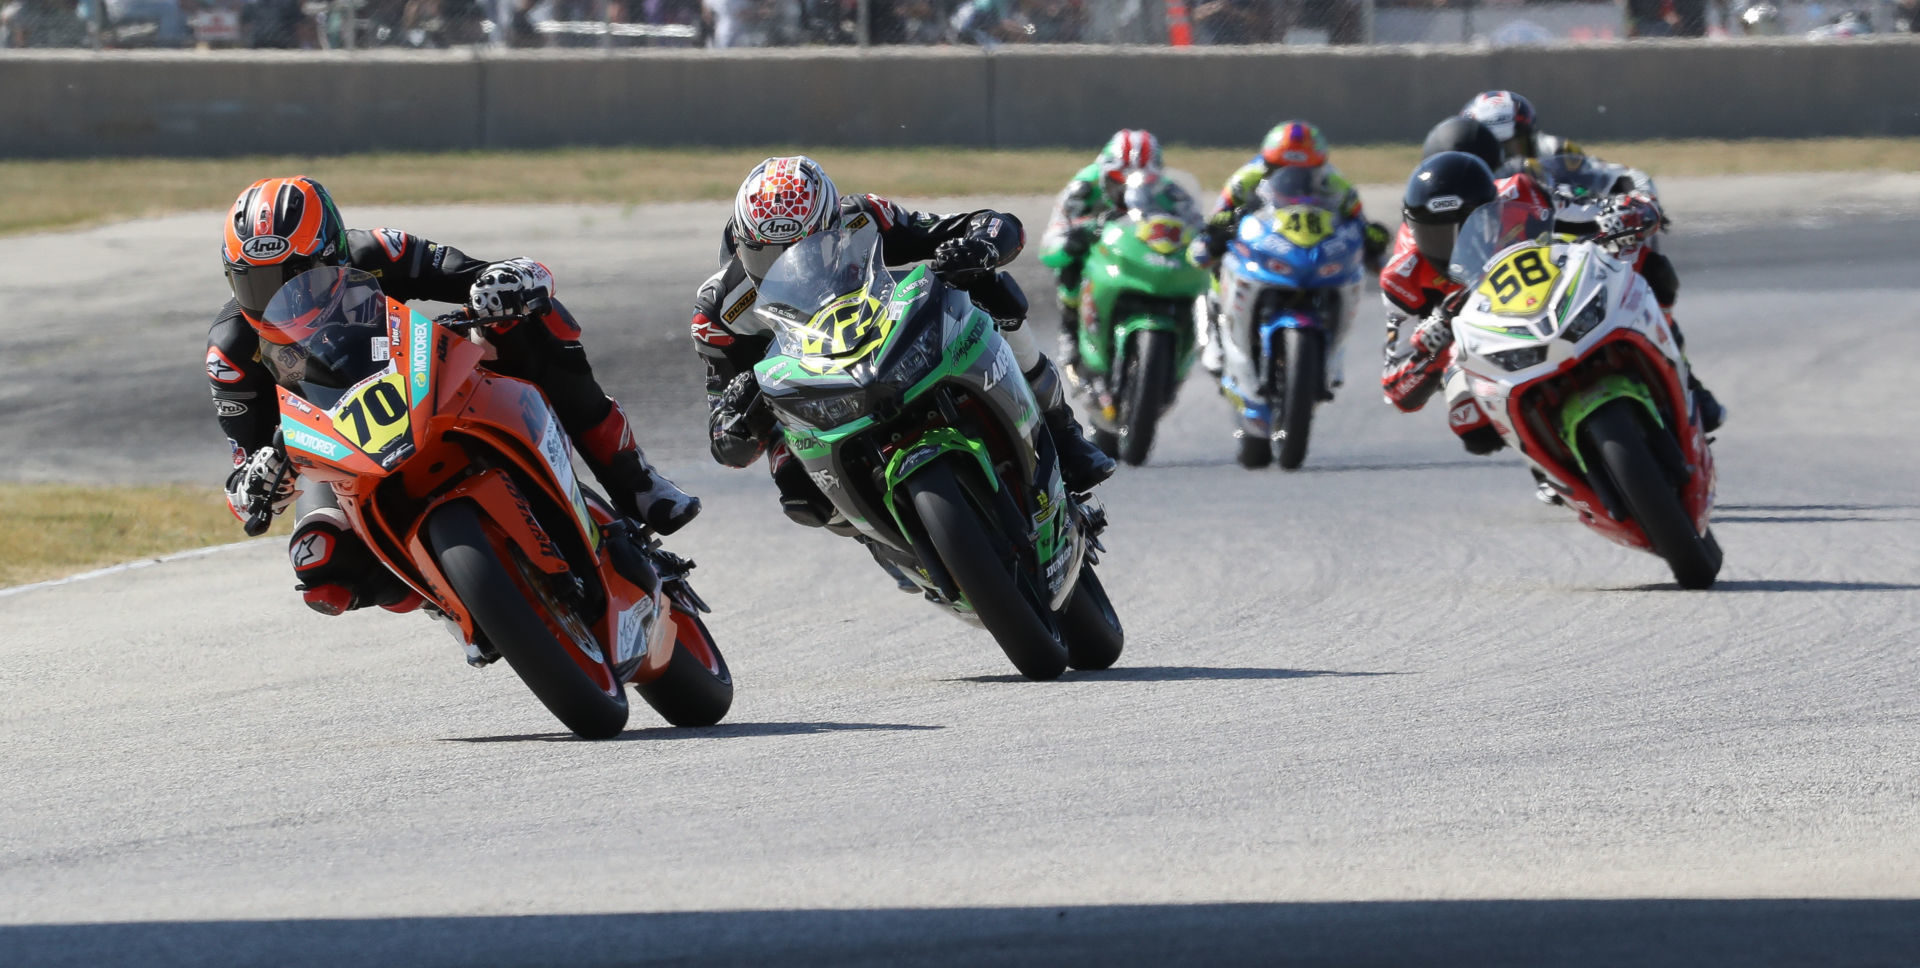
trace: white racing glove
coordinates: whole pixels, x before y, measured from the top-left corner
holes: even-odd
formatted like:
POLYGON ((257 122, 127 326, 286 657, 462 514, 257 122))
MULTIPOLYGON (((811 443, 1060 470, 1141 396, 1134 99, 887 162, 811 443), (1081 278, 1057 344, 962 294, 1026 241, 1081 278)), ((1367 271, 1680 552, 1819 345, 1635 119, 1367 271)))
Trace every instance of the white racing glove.
POLYGON ((264 447, 255 451, 230 474, 226 484, 226 497, 231 507, 244 518, 258 499, 271 497, 270 507, 274 516, 284 512, 299 494, 298 475, 289 471, 282 475, 286 460, 271 447, 264 447))
POLYGON ((523 257, 490 264, 470 287, 468 306, 476 316, 483 318, 512 316, 522 313, 534 300, 553 297, 555 285, 552 273, 543 265, 523 257))

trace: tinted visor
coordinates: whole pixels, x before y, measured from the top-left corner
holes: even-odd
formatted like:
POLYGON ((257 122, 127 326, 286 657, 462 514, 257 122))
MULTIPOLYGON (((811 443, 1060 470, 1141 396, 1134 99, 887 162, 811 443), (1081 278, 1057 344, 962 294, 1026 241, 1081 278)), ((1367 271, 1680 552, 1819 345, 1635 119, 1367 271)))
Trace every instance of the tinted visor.
POLYGON ((1460 228, 1459 224, 1432 224, 1409 221, 1409 226, 1420 255, 1436 268, 1444 272, 1449 263, 1460 228))
POLYGON ((789 244, 760 244, 739 240, 735 247, 735 252, 747 274, 756 284, 763 280, 775 262, 788 248, 789 244))
POLYGON ((270 265, 226 264, 226 274, 238 306, 246 315, 255 320, 263 318, 265 307, 289 280, 315 267, 318 263, 314 258, 295 255, 280 263, 270 265))

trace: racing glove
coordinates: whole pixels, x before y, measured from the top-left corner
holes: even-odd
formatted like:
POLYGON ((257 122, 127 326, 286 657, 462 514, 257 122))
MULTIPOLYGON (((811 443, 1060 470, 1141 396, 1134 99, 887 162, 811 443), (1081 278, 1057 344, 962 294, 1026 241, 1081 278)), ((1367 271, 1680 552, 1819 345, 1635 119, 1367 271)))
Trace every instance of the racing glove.
POLYGON ((998 268, 998 251, 993 244, 983 239, 967 238, 950 240, 938 246, 930 263, 932 271, 953 286, 964 289, 993 276, 998 268))
POLYGON ((545 266, 529 259, 518 258, 489 265, 470 287, 468 306, 481 320, 516 317, 531 311, 542 311, 544 303, 553 297, 554 278, 545 266))
POLYGON ((264 447, 255 451, 232 471, 225 485, 226 498, 233 511, 244 520, 256 506, 266 503, 274 516, 284 512, 299 494, 297 475, 288 471, 285 458, 272 447, 264 447))
POLYGON ((1410 339, 1412 348, 1420 355, 1431 357, 1436 356, 1445 350, 1453 342, 1454 336, 1451 326, 1451 316, 1444 314, 1438 314, 1423 321, 1414 331, 1410 339))
POLYGON ((771 432, 774 422, 771 410, 765 404, 753 372, 743 371, 734 377, 720 396, 716 409, 717 419, 716 426, 722 434, 748 440, 762 440, 771 432))

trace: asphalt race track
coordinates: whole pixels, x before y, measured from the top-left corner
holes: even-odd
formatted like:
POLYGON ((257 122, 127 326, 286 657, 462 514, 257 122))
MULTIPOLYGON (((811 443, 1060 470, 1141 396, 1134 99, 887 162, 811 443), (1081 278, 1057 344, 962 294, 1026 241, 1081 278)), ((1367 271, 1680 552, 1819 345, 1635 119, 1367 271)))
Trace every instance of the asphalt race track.
MULTIPOLYGON (((707 502, 704 516, 670 546, 691 556, 740 690, 729 720, 709 730, 666 729, 640 704, 620 741, 572 742, 503 665, 474 673, 436 625, 414 615, 314 616, 298 603, 277 541, 0 598, 0 963, 12 965, 367 964, 1267 964, 1916 965, 1920 952, 1920 428, 1911 403, 1920 348, 1920 192, 1911 178, 1680 182, 1667 187, 1691 358, 1734 413, 1718 444, 1722 581, 1709 593, 1678 592, 1659 560, 1616 548, 1535 500, 1516 458, 1467 456, 1431 411, 1399 416, 1373 389, 1377 315, 1352 340, 1346 392, 1319 417, 1305 470, 1245 472, 1233 464, 1224 402, 1192 381, 1151 464, 1102 488, 1113 521, 1103 573, 1130 632, 1119 667, 1043 684, 1019 680, 987 636, 894 591, 857 546, 786 522, 762 469, 729 472, 706 459, 698 373, 684 330, 692 290, 711 265, 723 206, 347 211, 356 224, 405 226, 485 256, 535 255, 555 268, 605 380, 645 425, 650 453, 707 502)), ((223 295, 214 257, 217 216, 203 213, 0 242, 0 478, 217 481, 226 460, 199 370, 206 320, 223 295)), ((1009 201, 1037 233, 1046 200, 1009 201)), ((1045 303, 1038 265, 1025 259, 1021 280, 1045 303)))

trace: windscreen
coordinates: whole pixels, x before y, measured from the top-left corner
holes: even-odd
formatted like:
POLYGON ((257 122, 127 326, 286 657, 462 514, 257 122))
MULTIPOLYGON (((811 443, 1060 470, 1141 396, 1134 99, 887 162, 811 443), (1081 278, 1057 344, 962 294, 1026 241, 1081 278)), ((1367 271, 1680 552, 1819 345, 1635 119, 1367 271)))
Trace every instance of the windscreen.
POLYGON ((311 270, 289 280, 268 303, 262 315, 262 359, 279 383, 322 407, 331 406, 343 391, 369 376, 389 367, 390 354, 387 303, 375 276, 347 267, 324 267, 311 270))
POLYGON ((1294 166, 1278 168, 1263 179, 1256 189, 1256 197, 1267 207, 1276 209, 1301 205, 1326 206, 1327 194, 1325 178, 1318 169, 1294 166))
POLYGON ((871 220, 857 230, 837 229, 819 232, 793 244, 773 265, 759 287, 757 313, 772 325, 781 353, 792 356, 833 356, 859 349, 867 327, 859 325, 888 301, 893 282, 883 263, 879 231, 871 220), (828 308, 837 308, 835 313, 822 315, 828 308))
POLYGON ((1561 154, 1540 160, 1541 177, 1555 195, 1581 203, 1610 195, 1619 174, 1608 165, 1588 156, 1561 154))
POLYGON ((1454 281, 1469 286, 1476 282, 1497 254, 1517 244, 1533 241, 1551 241, 1554 224, 1550 210, 1518 200, 1497 200, 1475 210, 1465 221, 1453 249, 1448 274, 1454 281))

